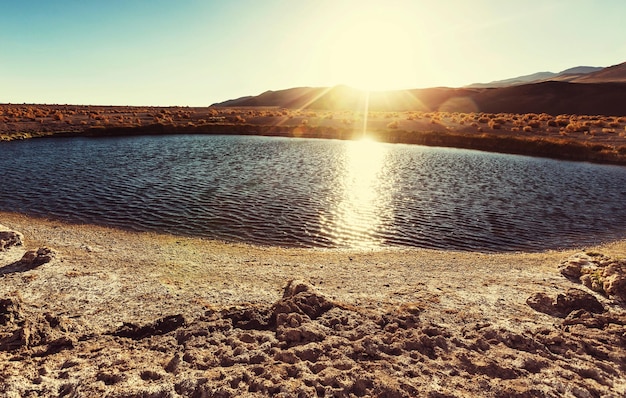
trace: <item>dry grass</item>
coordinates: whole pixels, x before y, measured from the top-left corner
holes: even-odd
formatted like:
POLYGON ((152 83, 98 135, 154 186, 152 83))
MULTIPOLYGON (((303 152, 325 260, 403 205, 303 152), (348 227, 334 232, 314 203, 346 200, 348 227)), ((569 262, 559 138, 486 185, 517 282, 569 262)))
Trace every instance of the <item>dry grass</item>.
POLYGON ((11 140, 53 135, 107 134, 112 128, 118 134, 148 134, 155 130, 159 133, 213 133, 218 126, 242 133, 258 132, 271 135, 279 134, 289 136, 289 131, 298 130, 298 136, 337 138, 351 138, 363 125, 366 116, 368 131, 384 141, 414 141, 409 135, 429 132, 466 137, 470 141, 486 135, 490 137, 511 137, 527 140, 538 138, 598 148, 599 152, 612 152, 621 154, 626 146, 626 116, 570 115, 487 113, 435 112, 378 112, 302 110, 273 107, 234 108, 186 107, 134 107, 0 104, 0 140, 11 140))

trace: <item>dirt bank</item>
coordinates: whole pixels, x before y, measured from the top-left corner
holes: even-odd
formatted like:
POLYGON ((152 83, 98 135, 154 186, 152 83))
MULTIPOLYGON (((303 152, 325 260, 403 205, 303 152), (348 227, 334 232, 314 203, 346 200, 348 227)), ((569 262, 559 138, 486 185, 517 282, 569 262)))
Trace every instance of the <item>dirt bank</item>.
POLYGON ((0 141, 52 136, 79 136, 102 137, 122 135, 163 134, 239 134, 318 138, 348 139, 361 138, 365 130, 370 137, 383 142, 401 143, 474 149, 487 151, 602 163, 626 164, 626 117, 587 115, 570 115, 440 112, 389 112, 335 111, 257 107, 244 108, 182 107, 137 107, 58 105, 22 105, 0 104, 0 141))

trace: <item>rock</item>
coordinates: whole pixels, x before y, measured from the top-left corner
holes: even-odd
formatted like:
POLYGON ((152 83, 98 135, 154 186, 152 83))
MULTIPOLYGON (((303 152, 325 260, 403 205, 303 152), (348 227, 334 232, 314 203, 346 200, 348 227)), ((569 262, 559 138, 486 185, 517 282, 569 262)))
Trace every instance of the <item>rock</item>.
POLYGON ((14 325, 22 321, 23 321, 23 315, 21 311, 21 307, 20 303, 17 299, 11 298, 7 298, 5 299, 0 299, 0 326, 5 326, 14 325))
POLYGON ((620 259, 614 259, 598 253, 579 253, 562 262, 559 266, 559 269, 562 274, 567 277, 581 283, 586 287, 620 303, 626 304, 626 260, 620 259))
POLYGON ((328 329, 317 323, 306 323, 296 328, 288 327, 279 327, 276 332, 276 336, 279 341, 283 342, 288 346, 297 345, 295 344, 302 345, 314 342, 319 342, 324 340, 330 333, 328 329))
POLYGON ((247 307, 245 308, 233 308, 224 310, 221 314, 223 318, 231 319, 233 327, 246 330, 256 329, 257 330, 267 330, 270 326, 272 314, 267 308, 257 307, 247 307))
POLYGON ((599 329, 605 327, 611 318, 607 317, 597 316, 587 311, 581 309, 573 311, 569 314, 566 317, 563 321, 563 325, 582 325, 588 328, 594 328, 599 329))
POLYGON ((293 280, 289 281, 284 291, 283 298, 274 304, 272 308, 273 319, 276 326, 276 338, 288 346, 306 344, 312 342, 324 341, 329 331, 326 327, 318 323, 311 323, 334 307, 334 304, 328 300, 322 295, 318 294, 312 286, 304 282, 293 280))
POLYGON ((603 288, 609 298, 613 298, 622 303, 622 304, 626 304, 626 261, 619 262, 614 262, 604 269, 602 274, 603 280, 603 288))
POLYGON ((43 247, 36 250, 27 251, 19 261, 13 264, 13 268, 14 267, 21 271, 24 271, 36 268, 51 261, 56 256, 56 252, 52 249, 47 247, 43 247))
POLYGON ((559 271, 565 276, 569 278, 576 279, 580 278, 581 274, 581 270, 582 268, 580 263, 578 262, 565 262, 567 263, 562 263, 559 267, 559 271))
POLYGON ((166 365, 164 368, 168 373, 176 374, 179 373, 182 360, 180 353, 176 353, 170 360, 166 365))
POLYGON ((45 356, 56 353, 63 350, 73 348, 76 341, 76 337, 68 336, 66 328, 63 321, 59 318, 47 314, 43 317, 41 314, 31 315, 24 314, 21 308, 21 304, 18 300, 12 299, 4 299, 0 301, 0 351, 12 351, 24 348, 30 348, 33 356, 45 356))
POLYGON ((297 313, 305 316, 312 320, 316 319, 335 306, 323 296, 315 292, 312 286, 301 281, 289 281, 284 291, 283 298, 274 304, 273 311, 275 317, 279 318, 278 314, 297 313))
POLYGON ((158 335, 163 335, 175 330, 185 325, 186 321, 182 314, 163 317, 148 325, 140 326, 130 323, 126 323, 111 334, 115 336, 130 338, 135 340, 139 340, 148 337, 158 335))
POLYGON ((0 225, 0 251, 5 251, 9 249, 14 246, 23 246, 23 236, 20 232, 10 230, 4 226, 0 225))
POLYGON ((554 300, 544 293, 537 293, 527 299, 527 303, 530 307, 539 312, 545 313, 552 316, 563 318, 570 314, 574 310, 585 310, 594 313, 600 313, 604 311, 604 307, 595 297, 588 293, 579 289, 571 288, 564 294, 558 294, 554 300))
POLYGON ((586 310, 593 313, 600 313, 604 311, 603 305, 592 295, 582 290, 572 288, 567 290, 566 294, 558 294, 556 300, 556 307, 560 309, 563 313, 568 314, 575 310, 586 310))
POLYGON ((283 298, 287 298, 292 297, 300 293, 306 292, 310 292, 314 291, 314 287, 307 283, 303 281, 297 280, 290 280, 284 289, 283 294, 283 298))

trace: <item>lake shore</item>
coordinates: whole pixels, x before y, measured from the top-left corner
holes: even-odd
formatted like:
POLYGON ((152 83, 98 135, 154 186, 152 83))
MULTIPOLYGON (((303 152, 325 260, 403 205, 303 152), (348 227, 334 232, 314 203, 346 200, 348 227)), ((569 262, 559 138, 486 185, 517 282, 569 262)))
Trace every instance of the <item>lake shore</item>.
MULTIPOLYGON (((11 213, 0 213, 0 223, 24 234, 24 244, 0 253, 1 302, 0 321, 0 390, 6 396, 109 396, 114 397, 243 396, 429 396, 433 397, 508 396, 595 396, 618 397, 626 390, 626 311, 623 305, 563 276, 557 266, 583 250, 496 254, 439 251, 419 249, 347 250, 291 249, 233 244, 178 236, 130 232, 90 225, 73 225, 11 213), (37 266, 20 260, 26 251, 48 246, 51 260, 37 266)), ((593 257, 599 253, 622 260, 626 255, 626 240, 583 249, 593 257)))
POLYGON ((43 137, 59 137, 76 136, 101 137, 131 135, 190 134, 238 134, 311 138, 356 139, 363 137, 364 131, 372 138, 384 142, 451 147, 579 161, 626 165, 626 117, 573 115, 460 113, 440 112, 370 112, 366 115, 358 111, 323 111, 274 108, 223 108, 82 106, 60 105, 16 105, 0 104, 0 141, 5 141, 43 137))

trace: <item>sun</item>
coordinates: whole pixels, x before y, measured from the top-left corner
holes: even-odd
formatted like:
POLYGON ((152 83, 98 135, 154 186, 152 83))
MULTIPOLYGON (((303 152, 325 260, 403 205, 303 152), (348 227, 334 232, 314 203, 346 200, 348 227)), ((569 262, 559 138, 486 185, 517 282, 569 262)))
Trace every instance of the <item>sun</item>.
POLYGON ((328 41, 329 54, 328 60, 333 77, 336 81, 356 88, 373 91, 411 88, 419 78, 420 68, 418 64, 418 58, 420 46, 418 37, 408 27, 408 22, 404 23, 405 17, 400 14, 399 10, 380 7, 360 10, 355 10, 353 14, 339 21, 328 41))

